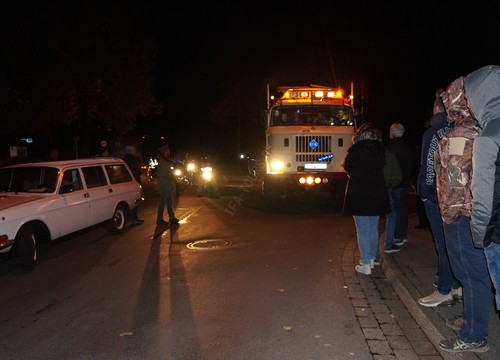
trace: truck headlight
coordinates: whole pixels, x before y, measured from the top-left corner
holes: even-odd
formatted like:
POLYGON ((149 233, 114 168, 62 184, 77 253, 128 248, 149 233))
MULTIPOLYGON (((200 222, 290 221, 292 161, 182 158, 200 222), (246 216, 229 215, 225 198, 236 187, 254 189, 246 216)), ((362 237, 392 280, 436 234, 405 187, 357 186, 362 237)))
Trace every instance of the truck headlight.
POLYGON ((279 171, 283 171, 284 167, 284 163, 281 161, 272 161, 271 164, 271 171, 275 172, 279 171))

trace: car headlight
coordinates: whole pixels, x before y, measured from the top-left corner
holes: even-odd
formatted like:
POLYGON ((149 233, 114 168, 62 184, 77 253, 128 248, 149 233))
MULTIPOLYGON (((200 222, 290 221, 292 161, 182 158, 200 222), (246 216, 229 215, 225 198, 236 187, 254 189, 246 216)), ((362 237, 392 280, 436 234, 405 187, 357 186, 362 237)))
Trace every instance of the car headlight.
POLYGON ((211 180, 213 175, 212 172, 210 172, 206 171, 202 173, 202 175, 203 179, 209 181, 211 180))

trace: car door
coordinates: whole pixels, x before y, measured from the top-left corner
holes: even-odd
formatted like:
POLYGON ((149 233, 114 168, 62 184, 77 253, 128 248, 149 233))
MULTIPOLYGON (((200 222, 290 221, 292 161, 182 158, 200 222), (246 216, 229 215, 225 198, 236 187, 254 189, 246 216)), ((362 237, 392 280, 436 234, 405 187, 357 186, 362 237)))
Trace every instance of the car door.
POLYGON ((105 175, 102 165, 96 165, 94 166, 90 166, 82 167, 82 171, 87 190, 90 206, 90 213, 91 223, 96 224, 111 219, 113 215, 115 207, 115 201, 112 187, 109 184, 105 175))
POLYGON ((59 237, 87 227, 93 224, 90 217, 90 198, 87 194, 87 190, 83 186, 81 179, 81 173, 78 167, 64 170, 62 178, 61 185, 59 189, 59 201, 63 203, 58 206, 57 219, 60 229, 59 237))

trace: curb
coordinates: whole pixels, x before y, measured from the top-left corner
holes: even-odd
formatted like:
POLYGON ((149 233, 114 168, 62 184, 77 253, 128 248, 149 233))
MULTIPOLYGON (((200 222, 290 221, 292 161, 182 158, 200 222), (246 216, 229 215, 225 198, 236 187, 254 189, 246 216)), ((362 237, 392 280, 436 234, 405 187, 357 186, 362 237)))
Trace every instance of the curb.
POLYGON ((434 325, 444 321, 436 312, 430 309, 424 308, 419 305, 417 300, 422 296, 412 283, 393 260, 390 256, 384 256, 381 266, 386 278, 411 315, 439 352, 443 359, 448 360, 456 360, 458 355, 462 359, 479 359, 475 353, 450 353, 442 351, 437 345, 440 340, 451 336, 443 333, 434 325))

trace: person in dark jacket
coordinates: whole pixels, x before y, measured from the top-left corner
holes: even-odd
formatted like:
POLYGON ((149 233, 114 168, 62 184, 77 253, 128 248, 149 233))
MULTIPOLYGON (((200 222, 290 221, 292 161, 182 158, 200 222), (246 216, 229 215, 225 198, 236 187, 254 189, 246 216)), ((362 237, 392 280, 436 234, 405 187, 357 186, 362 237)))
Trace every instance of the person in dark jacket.
POLYGON ((178 224, 179 220, 174 216, 173 201, 173 194, 176 189, 176 180, 171 168, 170 155, 170 149, 168 144, 165 144, 158 149, 159 153, 158 163, 157 188, 160 198, 157 213, 157 226, 167 226, 171 224, 178 224), (166 206, 169 217, 169 222, 166 222, 163 218, 165 208, 166 206))
POLYGON ((358 245, 361 256, 361 264, 355 266, 355 270, 366 275, 370 275, 372 266, 374 262, 379 244, 379 217, 390 212, 389 196, 384 177, 385 155, 386 150, 383 144, 379 141, 380 136, 380 130, 370 123, 363 123, 353 136, 353 145, 349 148, 343 163, 344 168, 348 175, 348 182, 346 188, 343 210, 343 214, 352 215, 356 226, 358 245))
POLYGON ((440 96, 445 89, 439 89, 436 93, 436 97, 433 109, 434 114, 431 119, 431 127, 424 132, 422 140, 421 153, 421 164, 417 181, 417 191, 424 204, 434 240, 438 256, 438 273, 437 290, 428 296, 418 299, 419 304, 426 307, 435 307, 439 305, 454 304, 453 294, 458 297, 461 296, 461 287, 452 272, 447 252, 444 235, 443 224, 439 207, 436 188, 436 176, 434 167, 435 153, 439 142, 443 137, 452 127, 448 124, 444 106, 440 96))
POLYGON ((411 186, 411 179, 414 162, 412 148, 406 142, 403 137, 405 130, 404 126, 400 123, 396 122, 390 126, 390 141, 386 149, 395 154, 402 172, 403 178, 399 184, 392 189, 391 194, 392 203, 394 207, 395 216, 394 239, 394 244, 399 247, 403 245, 407 240, 408 230, 408 199, 411 186))
MULTIPOLYGON (((136 181, 140 184, 142 184, 141 180, 141 176, 142 172, 140 163, 139 159, 136 154, 136 148, 130 144, 125 147, 125 154, 123 159, 127 164, 131 171, 136 181)), ((145 220, 138 218, 138 210, 139 206, 136 206, 132 212, 132 224, 137 225, 143 224, 145 220)))
MULTIPOLYGON (((473 72, 466 77, 464 87, 469 108, 482 129, 481 133, 475 138, 473 152, 472 205, 471 225, 472 237, 476 246, 484 249, 491 279, 495 288, 495 295, 496 309, 500 312, 500 164, 498 160, 500 152, 500 65, 487 65, 473 72)), ((486 307, 488 301, 484 300, 486 307)))
POLYGON ((474 246, 470 229, 470 220, 472 205, 471 180, 472 174, 472 154, 474 140, 479 133, 479 127, 477 121, 471 116, 464 94, 464 76, 452 82, 441 96, 447 112, 449 120, 455 124, 454 128, 444 135, 438 145, 435 167, 437 178, 436 184, 439 204, 443 220, 445 239, 448 255, 453 273, 463 287, 463 315, 448 319, 446 323, 449 327, 458 330, 458 335, 450 338, 441 340, 438 344, 439 348, 448 352, 458 352, 462 351, 481 352, 488 350, 487 340, 489 323, 490 308, 489 303, 492 299, 492 287, 483 250, 474 246))

